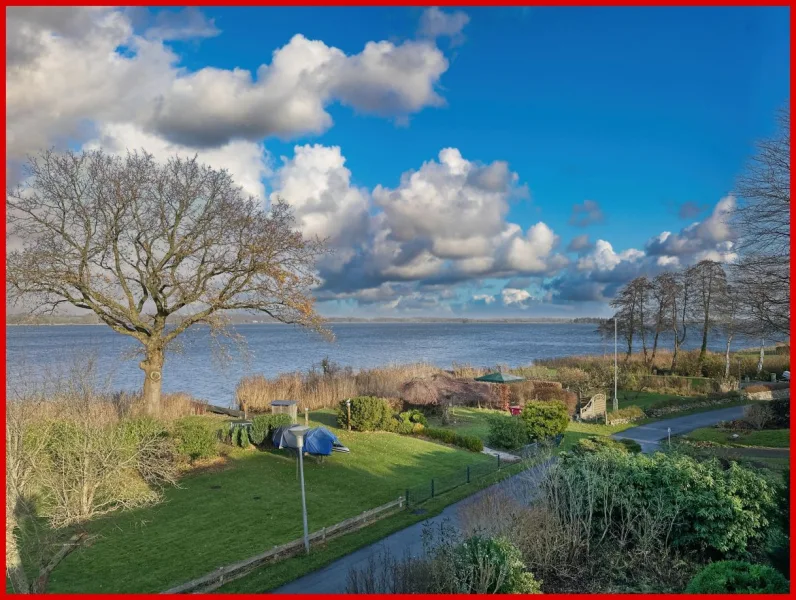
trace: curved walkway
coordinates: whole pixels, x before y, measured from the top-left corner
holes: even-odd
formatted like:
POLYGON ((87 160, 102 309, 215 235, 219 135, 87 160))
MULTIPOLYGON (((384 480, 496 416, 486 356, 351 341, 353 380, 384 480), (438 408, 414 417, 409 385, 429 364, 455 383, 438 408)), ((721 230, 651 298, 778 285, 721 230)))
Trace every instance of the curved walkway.
POLYGON ((638 442, 645 453, 653 452, 659 448, 661 442, 665 443, 669 435, 674 436, 686 433, 700 428, 712 426, 724 421, 729 421, 740 419, 744 413, 744 406, 738 406, 708 411, 674 418, 666 419, 627 429, 610 437, 617 439, 628 439, 638 442))
POLYGON ((331 563, 325 567, 297 579, 273 591, 276 594, 324 594, 345 593, 350 568, 362 569, 367 566, 371 557, 380 555, 385 549, 394 557, 402 557, 406 553, 416 556, 422 552, 422 533, 426 525, 440 523, 447 519, 455 526, 459 519, 459 508, 484 494, 498 490, 507 492, 522 502, 529 502, 528 493, 534 486, 528 484, 528 479, 540 476, 549 463, 544 463, 519 473, 447 507, 438 515, 424 521, 419 522, 388 536, 380 541, 360 549, 331 563))

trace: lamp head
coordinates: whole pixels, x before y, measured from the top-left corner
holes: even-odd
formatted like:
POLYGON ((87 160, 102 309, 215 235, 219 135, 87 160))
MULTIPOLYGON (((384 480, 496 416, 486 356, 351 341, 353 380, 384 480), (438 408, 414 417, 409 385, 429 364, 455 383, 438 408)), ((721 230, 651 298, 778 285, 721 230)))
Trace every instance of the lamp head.
POLYGON ((295 425, 287 430, 296 437, 299 448, 303 448, 303 439, 306 433, 309 429, 309 427, 300 425, 295 425))

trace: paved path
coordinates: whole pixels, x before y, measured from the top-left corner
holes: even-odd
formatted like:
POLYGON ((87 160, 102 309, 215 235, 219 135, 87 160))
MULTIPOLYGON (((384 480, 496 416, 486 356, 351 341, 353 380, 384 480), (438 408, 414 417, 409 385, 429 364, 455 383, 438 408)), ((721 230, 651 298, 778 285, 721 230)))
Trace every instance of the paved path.
POLYGON ((494 449, 487 447, 483 447, 482 453, 495 457, 499 456, 501 460, 508 463, 517 462, 523 459, 518 456, 502 451, 494 449))
POLYGON ((659 448, 660 442, 666 440, 668 435, 668 428, 671 428, 671 435, 674 436, 689 432, 704 427, 709 427, 723 421, 729 421, 740 419, 744 413, 744 406, 733 407, 703 412, 675 418, 665 419, 644 425, 633 427, 611 436, 615 439, 629 439, 638 442, 645 453, 652 452, 659 448))
POLYGON ((520 501, 527 503, 531 500, 528 495, 535 485, 527 480, 540 476, 549 462, 524 471, 447 507, 438 515, 392 534, 376 543, 362 548, 333 562, 323 568, 308 574, 272 592, 278 594, 291 594, 295 593, 320 594, 345 593, 347 583, 348 573, 351 568, 361 569, 367 566, 369 559, 373 556, 379 556, 386 548, 394 558, 401 558, 406 553, 417 555, 422 552, 422 532, 427 523, 440 523, 447 518, 452 525, 458 524, 460 507, 486 493, 499 489, 510 494, 520 501))

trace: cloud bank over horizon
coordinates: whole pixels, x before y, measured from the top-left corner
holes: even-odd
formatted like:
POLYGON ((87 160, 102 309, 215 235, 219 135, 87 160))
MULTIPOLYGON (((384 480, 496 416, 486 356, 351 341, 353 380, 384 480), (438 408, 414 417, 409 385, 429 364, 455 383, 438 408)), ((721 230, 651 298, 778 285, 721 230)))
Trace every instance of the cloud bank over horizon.
MULTIPOLYGON (((428 8, 421 14, 414 38, 369 41, 357 52, 348 52, 297 32, 252 70, 209 66, 191 70, 182 64, 177 42, 197 43, 225 34, 197 8, 151 13, 135 8, 8 8, 7 71, 7 170, 10 184, 20 179, 19 167, 26 155, 46 147, 105 150, 116 154, 142 148, 163 160, 173 155, 198 155, 204 163, 229 170, 243 190, 268 204, 279 196, 291 204, 303 234, 326 239, 333 252, 318 265, 322 283, 316 292, 321 312, 332 315, 570 315, 576 305, 581 313, 607 315, 607 302, 619 286, 637 276, 685 266, 706 258, 732 263, 734 234, 727 225, 737 200, 729 194, 708 207, 685 202, 679 216, 689 220, 706 211, 710 214, 676 232, 660 231, 641 248, 625 247, 621 230, 610 240, 584 233, 563 239, 543 217, 533 222, 515 222, 511 208, 531 201, 532 182, 500 155, 470 156, 440 139, 436 156, 426 156, 410 169, 394 173, 396 183, 365 186, 346 165, 345 146, 323 143, 322 135, 336 126, 331 111, 342 109, 405 126, 411 116, 447 106, 443 77, 452 68, 451 49, 468 43, 464 32, 472 18, 463 12, 428 8), (269 149, 269 140, 295 141, 291 154, 275 157, 269 149)), ((610 221, 610 210, 601 202, 583 197, 570 206, 569 224, 582 230, 610 221)))

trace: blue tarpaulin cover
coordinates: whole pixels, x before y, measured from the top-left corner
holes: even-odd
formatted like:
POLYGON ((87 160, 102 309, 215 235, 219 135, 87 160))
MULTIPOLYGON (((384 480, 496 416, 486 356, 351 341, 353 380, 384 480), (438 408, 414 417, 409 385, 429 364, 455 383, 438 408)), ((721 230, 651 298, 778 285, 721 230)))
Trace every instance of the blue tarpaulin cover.
MULTIPOLYGON (((304 442, 304 451, 309 454, 323 456, 327 456, 331 454, 333 450, 338 451, 347 452, 348 450, 331 431, 323 427, 316 427, 308 430, 305 435, 304 442)), ((272 435, 272 441, 275 447, 297 449, 297 441, 294 435, 289 431, 290 426, 282 426, 275 429, 272 435)))

